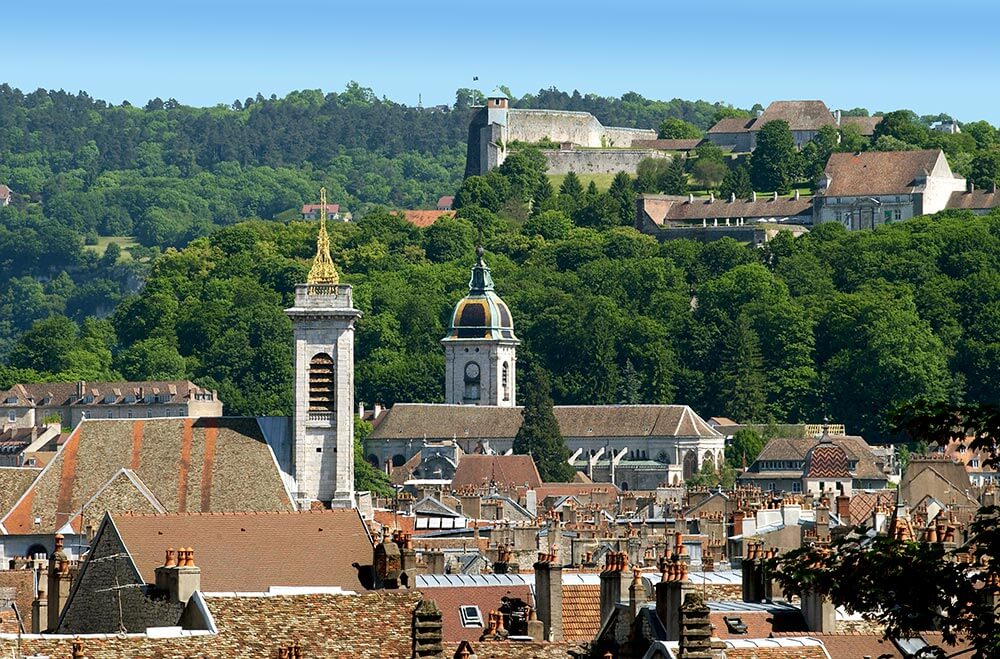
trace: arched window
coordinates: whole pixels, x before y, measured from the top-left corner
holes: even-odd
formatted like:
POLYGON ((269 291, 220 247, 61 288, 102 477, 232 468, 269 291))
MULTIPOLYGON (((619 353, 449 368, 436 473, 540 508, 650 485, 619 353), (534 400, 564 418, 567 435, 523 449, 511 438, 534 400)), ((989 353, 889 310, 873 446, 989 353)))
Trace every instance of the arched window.
POLYGON ((714 470, 715 467, 715 461, 713 453, 710 451, 705 451, 702 463, 702 468, 707 463, 711 465, 714 470))
POLYGON ((510 384, 509 363, 505 361, 502 366, 502 379, 503 401, 510 401, 510 384))
POLYGON ((682 464, 683 464, 683 477, 685 481, 693 477, 698 470, 697 461, 697 455, 695 450, 690 450, 685 453, 682 464))
POLYGON ((335 366, 332 356, 320 352, 311 359, 309 369, 309 412, 335 412, 336 399, 335 366))
POLYGON ((464 389, 463 402, 471 404, 478 404, 480 400, 480 393, 481 371, 478 363, 470 361, 465 365, 464 372, 464 389))
POLYGON ((404 465, 407 459, 401 454, 397 454, 392 457, 391 462, 393 467, 400 467, 404 465))

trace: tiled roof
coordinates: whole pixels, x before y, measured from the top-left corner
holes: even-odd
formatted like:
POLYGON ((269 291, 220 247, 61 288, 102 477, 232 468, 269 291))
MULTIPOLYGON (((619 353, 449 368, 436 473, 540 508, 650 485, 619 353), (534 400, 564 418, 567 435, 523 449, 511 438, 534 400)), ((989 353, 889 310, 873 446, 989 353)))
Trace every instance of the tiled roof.
POLYGON ((882 194, 910 194, 918 184, 918 179, 933 171, 943 154, 941 150, 922 150, 918 151, 895 151, 885 152, 871 151, 856 153, 835 153, 830 156, 825 169, 825 175, 830 177, 830 182, 823 194, 827 196, 856 196, 882 194))
MULTIPOLYGON (((301 213, 303 215, 317 212, 323 208, 322 204, 307 204, 302 206, 301 213)), ((339 204, 326 204, 326 212, 335 214, 339 212, 340 209, 339 204)))
MULTIPOLYGON (((826 633, 810 632, 808 636, 822 642, 833 659, 862 659, 867 656, 876 659, 903 659, 903 656, 892 642, 872 634, 842 633, 826 633)), ((782 638, 789 635, 800 636, 801 632, 792 634, 774 633, 775 638, 782 638)))
MULTIPOLYGON (((578 643, 570 642, 530 642, 490 641, 478 642, 472 639, 471 643, 477 659, 567 659, 572 656, 582 656, 583 649, 578 643), (578 655, 571 655, 569 651, 575 651, 578 655)), ((458 647, 457 643, 445 644, 445 657, 454 657, 458 647)))
MULTIPOLYGON (((218 634, 157 638, 140 635, 122 635, 112 634, 83 638, 85 656, 89 659, 115 659, 122 657, 181 659, 192 657, 211 659, 254 657, 276 657, 278 646, 287 646, 298 640, 303 657, 374 659, 412 656, 412 616, 421 595, 413 591, 402 590, 352 595, 315 594, 287 596, 209 596, 204 599, 218 629, 218 634)), ((0 638, 0 652, 7 656, 18 649, 22 655, 71 656, 72 635, 39 637, 35 636, 0 638)))
POLYGON ((485 486, 495 482, 501 487, 513 488, 525 485, 536 487, 541 486, 541 479, 533 459, 526 455, 511 455, 507 456, 491 455, 473 455, 462 456, 457 467, 451 484, 453 489, 485 486))
POLYGON ((131 395, 138 396, 141 388, 143 395, 157 394, 170 397, 166 402, 176 403, 191 400, 195 393, 210 392, 189 381, 177 380, 176 381, 96 382, 84 382, 83 393, 93 397, 92 403, 85 403, 78 394, 78 383, 71 382, 23 384, 16 384, 6 391, 0 393, 0 406, 30 406, 97 405, 110 404, 104 402, 107 396, 113 396, 113 403, 123 403, 126 396, 131 395), (8 403, 7 398, 16 398, 16 403, 8 403))
POLYGON ((412 477, 414 471, 419 467, 422 462, 422 452, 418 450, 409 460, 399 467, 393 467, 390 476, 391 482, 396 485, 402 485, 412 477))
POLYGON ((0 510, 6 511, 10 509, 24 493, 41 472, 41 469, 29 468, 0 467, 0 510))
MULTIPOLYGON (((57 455, 44 469, 24 495, 2 519, 6 532, 15 534, 56 532, 72 519, 75 529, 81 525, 79 512, 123 467, 132 470, 168 512, 266 511, 291 510, 292 506, 272 453, 265 441, 256 418, 209 417, 205 418, 172 418, 137 420, 87 420, 78 425, 57 455)), ((100 519, 105 511, 91 505, 83 512, 88 521, 100 519)), ((132 507, 113 507, 111 512, 127 512, 132 507)))
POLYGON ((564 585, 562 589, 563 611, 563 627, 564 639, 568 641, 591 641, 596 637, 601 625, 600 612, 600 586, 591 584, 581 585, 564 585))
POLYGON ((806 101, 773 101, 756 120, 752 126, 752 130, 759 130, 768 122, 778 120, 786 121, 792 131, 812 131, 817 130, 825 125, 836 125, 833 115, 823 101, 815 100, 806 101))
POLYGON ((947 209, 985 210, 995 208, 1000 206, 1000 195, 994 190, 979 189, 971 192, 967 191, 957 191, 952 193, 947 204, 947 209))
MULTIPOLYGON (((486 406, 400 403, 388 410, 370 436, 369 440, 383 440, 416 437, 428 439, 479 438, 514 438, 522 422, 521 408, 509 408, 486 406)), ((722 437, 686 405, 599 405, 594 406, 555 406, 554 412, 564 437, 627 437, 650 436, 700 437, 722 437)))
POLYGON ((801 633, 806 631, 805 621, 798 610, 786 611, 752 611, 714 612, 710 614, 710 619, 713 626, 713 634, 722 639, 757 638, 766 638, 777 632, 794 632, 801 633), (730 632, 724 620, 726 616, 737 617, 747 626, 747 631, 744 635, 730 632))
POLYGON ((488 625, 488 616, 491 611, 500 609, 502 597, 519 598, 529 605, 533 603, 529 586, 523 585, 501 586, 436 587, 421 587, 420 591, 425 598, 435 600, 442 614, 443 636, 445 642, 457 642, 465 639, 475 644, 482 633, 482 627, 463 627, 459 609, 460 606, 477 606, 480 611, 483 623, 488 625))
POLYGON ((861 117, 849 116, 841 116, 841 128, 851 125, 858 126, 862 135, 867 136, 873 135, 875 128, 882 120, 882 116, 861 117))
POLYGON ((425 228, 431 226, 437 220, 442 217, 453 218, 457 211, 445 210, 447 211, 433 210, 402 210, 403 217, 408 223, 421 228, 425 228))
POLYGON ((353 564, 363 566, 372 565, 373 543, 357 510, 345 509, 323 511, 144 515, 112 514, 112 520, 136 566, 147 583, 155 582, 155 568, 163 564, 165 551, 168 547, 191 546, 195 552, 196 563, 201 569, 201 591, 206 592, 265 592, 270 587, 336 587, 357 592, 365 589, 353 564))
POLYGON ((850 511, 852 522, 857 524, 864 520, 870 519, 872 513, 877 506, 885 507, 888 506, 894 506, 897 493, 893 490, 879 490, 871 492, 853 492, 850 501, 850 511))
POLYGON ((686 196, 646 194, 642 196, 642 210, 656 224, 731 218, 740 218, 749 219, 758 218, 810 216, 812 207, 812 197, 803 196, 799 198, 780 196, 776 199, 772 196, 759 195, 756 200, 737 199, 732 201, 725 199, 714 199, 699 197, 692 201, 686 196))
POLYGON ((11 194, 11 189, 6 185, 0 183, 0 199, 10 198, 11 194))
MULTIPOLYGON (((758 471, 759 463, 770 461, 804 461, 807 452, 817 443, 817 439, 811 438, 774 438, 767 443, 755 462, 750 471, 758 471)), ((876 466, 874 456, 867 444, 860 436, 831 436, 831 440, 834 444, 843 448, 847 455, 849 460, 856 460, 858 464, 854 473, 854 478, 884 478, 883 472, 876 466)))
POLYGON ((851 478, 847 456, 843 448, 831 442, 821 442, 810 449, 806 456, 803 477, 808 478, 851 478))
POLYGON ((709 129, 708 133, 736 133, 747 132, 754 121, 754 118, 746 118, 731 117, 724 118, 719 121, 709 129))
POLYGON ((454 196, 449 195, 445 195, 438 198, 436 206, 439 208, 445 207, 450 208, 454 201, 454 196))

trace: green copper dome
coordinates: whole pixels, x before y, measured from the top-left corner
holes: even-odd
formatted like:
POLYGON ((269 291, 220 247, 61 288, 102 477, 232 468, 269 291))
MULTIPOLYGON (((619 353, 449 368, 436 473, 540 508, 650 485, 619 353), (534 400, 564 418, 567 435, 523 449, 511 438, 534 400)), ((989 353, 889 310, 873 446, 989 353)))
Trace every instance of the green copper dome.
POLYGON ((482 247, 477 247, 477 261, 473 268, 469 286, 469 294, 460 300, 456 305, 445 341, 465 339, 487 339, 519 341, 514 334, 511 314, 507 305, 494 291, 494 284, 489 267, 484 263, 482 247))

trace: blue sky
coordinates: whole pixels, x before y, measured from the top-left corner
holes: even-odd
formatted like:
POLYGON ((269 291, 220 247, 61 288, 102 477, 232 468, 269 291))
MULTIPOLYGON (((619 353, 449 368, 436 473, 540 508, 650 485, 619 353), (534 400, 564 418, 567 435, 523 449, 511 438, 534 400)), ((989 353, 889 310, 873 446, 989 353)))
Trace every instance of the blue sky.
POLYGON ((912 109, 921 114, 947 112, 964 121, 984 118, 1000 125, 1000 95, 995 79, 1000 57, 996 34, 1000 4, 990 0, 955 0, 948 2, 769 0, 566 2, 510 0, 483 2, 431 0, 349 2, 309 0, 217 0, 50 2, 5 2, 0 40, 0 80, 29 91, 38 87, 86 91, 97 98, 141 104, 156 95, 200 106, 309 87, 337 91, 352 79, 402 103, 453 103, 455 89, 474 84, 485 91, 506 83, 516 95, 550 86, 614 96, 633 90, 648 97, 720 100, 746 107, 776 99, 823 99, 833 108, 912 109))

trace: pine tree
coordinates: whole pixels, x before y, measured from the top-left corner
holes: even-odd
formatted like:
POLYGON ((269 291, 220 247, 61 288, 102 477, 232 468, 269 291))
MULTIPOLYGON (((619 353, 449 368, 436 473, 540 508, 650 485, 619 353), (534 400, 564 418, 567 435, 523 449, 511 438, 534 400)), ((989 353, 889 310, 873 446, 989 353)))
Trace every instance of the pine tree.
POLYGON ((583 187, 578 176, 572 170, 565 175, 558 193, 567 195, 579 203, 583 195, 583 187))
POLYGON ((734 194, 736 200, 744 200, 748 199, 752 196, 753 190, 748 169, 745 165, 740 164, 731 169, 725 176, 720 187, 720 195, 722 199, 727 199, 734 194))
POLYGON ((721 405, 725 414, 741 423, 762 422, 766 417, 765 379, 759 338, 750 323, 749 317, 742 312, 737 318, 724 349, 724 356, 720 371, 720 381, 721 405))
POLYGON ((618 398, 620 404, 635 405, 641 403, 641 379, 632 362, 631 359, 627 359, 620 376, 618 398))
POLYGON ((575 470, 568 463, 569 453, 562 436, 554 414, 549 375, 537 365, 529 365, 523 375, 523 380, 519 383, 518 394, 524 406, 522 412, 523 422, 513 442, 512 448, 515 454, 531 455, 536 463, 542 480, 548 482, 567 482, 572 476, 575 470))
POLYGON ((659 185, 660 189, 666 194, 679 195, 683 195, 688 193, 688 177, 683 159, 679 157, 674 157, 665 171, 662 180, 659 185))
POLYGON ((635 213, 635 206, 636 196, 635 187, 631 178, 626 172, 620 171, 615 176, 609 188, 608 193, 614 201, 618 204, 620 211, 621 224, 628 226, 633 224, 635 213))

